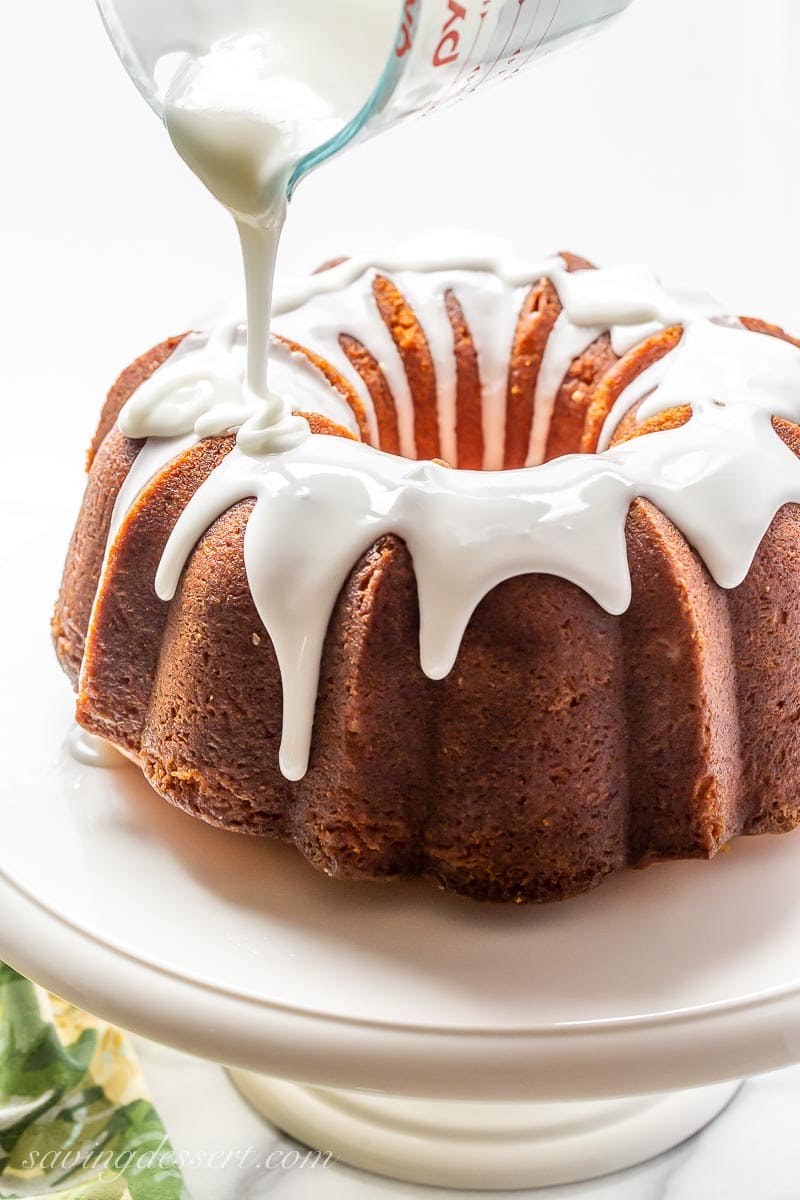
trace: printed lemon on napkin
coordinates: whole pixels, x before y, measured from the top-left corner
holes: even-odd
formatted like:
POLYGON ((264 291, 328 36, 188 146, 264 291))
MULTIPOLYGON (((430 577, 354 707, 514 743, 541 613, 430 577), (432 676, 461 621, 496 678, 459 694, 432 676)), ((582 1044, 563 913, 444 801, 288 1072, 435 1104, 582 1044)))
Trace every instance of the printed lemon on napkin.
POLYGON ((0 1198, 45 1196, 54 1200, 185 1200, 188 1195, 162 1124, 150 1100, 129 1043, 121 1031, 58 1000, 0 963, 0 1198))

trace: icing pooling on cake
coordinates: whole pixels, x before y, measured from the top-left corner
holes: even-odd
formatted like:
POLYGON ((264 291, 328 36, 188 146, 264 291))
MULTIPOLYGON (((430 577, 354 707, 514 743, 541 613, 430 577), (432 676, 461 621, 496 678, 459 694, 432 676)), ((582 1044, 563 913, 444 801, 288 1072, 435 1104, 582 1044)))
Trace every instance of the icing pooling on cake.
MULTIPOLYGON (((546 269, 565 306, 553 359, 611 327, 615 348, 624 349, 648 333, 679 321, 685 327, 678 346, 634 381, 618 401, 604 431, 606 442, 619 417, 644 396, 638 420, 684 404, 692 408, 691 420, 677 428, 650 434, 594 455, 570 455, 536 467, 509 471, 456 471, 334 437, 313 436, 284 453, 253 455, 239 444, 199 489, 181 516, 166 547, 155 584, 160 597, 170 599, 195 544, 217 517, 239 500, 256 498, 245 536, 245 562, 253 599, 275 648, 283 682, 285 712, 280 767, 289 779, 300 779, 307 768, 322 646, 334 603, 356 560, 384 533, 403 538, 413 558, 420 603, 422 669, 440 679, 453 667, 467 622, 483 596, 504 579, 530 572, 554 574, 577 584, 612 614, 624 611, 631 597, 624 531, 628 507, 637 496, 651 500, 683 532, 723 588, 741 583, 776 511, 786 502, 800 500, 800 464, 772 427, 773 415, 800 422, 800 354, 795 346, 716 316, 708 301, 672 297, 641 270, 566 273, 562 263, 550 260, 546 269)), ((198 439, 197 421, 217 422, 231 395, 206 386, 201 399, 187 400, 183 421, 168 426, 178 441, 155 438, 146 422, 164 421, 174 410, 159 406, 157 381, 169 362, 132 398, 119 421, 125 433, 133 427, 152 436, 140 458, 152 455, 130 486, 133 495, 178 446, 198 439)), ((293 295, 307 322, 305 340, 319 350, 348 326, 352 308, 315 310, 314 300, 350 289, 379 269, 401 276, 390 264, 358 261, 312 279, 293 295)), ((472 274, 475 294, 487 278, 499 279, 520 303, 543 266, 472 258, 467 266, 428 261, 426 284, 429 307, 451 287, 462 301, 458 277, 472 274)), ((483 327, 469 324, 481 355, 483 327)), ((185 354, 186 372, 194 370, 191 347, 185 354)), ((114 518, 118 530, 129 497, 114 518)), ((429 309, 417 309, 427 330, 429 309)), ((553 368, 550 391, 562 383, 553 368)))
MULTIPOLYGON (((572 360, 607 329, 618 355, 659 327, 722 311, 709 296, 667 292, 652 273, 639 265, 570 273, 559 255, 532 261, 511 255, 501 241, 471 237, 467 248, 459 235, 436 234, 417 239, 387 254, 352 258, 326 271, 278 288, 273 298, 272 329, 278 336, 311 348, 334 367, 357 394, 365 410, 372 444, 379 444, 374 409, 368 388, 343 351, 339 337, 345 332, 368 348, 379 364, 395 400, 400 428, 400 452, 415 458, 414 416, 408 378, 398 349, 379 311, 371 288, 376 277, 388 275, 416 313, 422 314, 425 335, 435 364, 441 457, 458 466, 455 438, 455 373, 452 330, 444 306, 448 291, 457 296, 476 346, 483 393, 484 470, 501 469, 509 361, 519 314, 532 283, 549 278, 564 307, 549 338, 537 386, 529 465, 543 461, 546 430, 539 410, 549 415, 557 390, 572 360)), ((233 321, 184 343, 158 372, 140 387, 121 413, 120 428, 130 437, 163 436, 163 411, 179 396, 182 419, 170 421, 171 434, 195 432, 200 436, 237 428, 259 408, 246 383, 245 330, 233 321)), ((286 345, 272 338, 269 380, 273 392, 291 388, 296 410, 319 411, 354 430, 350 408, 306 357, 293 354, 293 378, 286 380, 286 345)))

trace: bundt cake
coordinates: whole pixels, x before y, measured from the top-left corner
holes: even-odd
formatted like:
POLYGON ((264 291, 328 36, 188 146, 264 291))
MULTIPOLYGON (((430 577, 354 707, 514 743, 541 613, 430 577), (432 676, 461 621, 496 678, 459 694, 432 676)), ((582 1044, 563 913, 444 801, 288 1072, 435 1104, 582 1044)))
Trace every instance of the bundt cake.
POLYGON ((162 797, 206 822, 252 835, 289 840, 315 865, 341 878, 423 877, 481 900, 547 901, 579 894, 626 864, 712 855, 735 835, 789 830, 800 821, 800 355, 797 343, 773 325, 723 315, 708 297, 668 292, 643 268, 598 269, 568 254, 531 264, 491 248, 456 256, 443 249, 340 261, 278 293, 269 380, 309 421, 309 437, 285 453, 260 454, 245 439, 251 403, 244 380, 244 331, 237 323, 163 342, 126 369, 110 392, 91 448, 87 491, 68 555, 54 622, 57 655, 77 691, 77 721, 133 758, 162 797))

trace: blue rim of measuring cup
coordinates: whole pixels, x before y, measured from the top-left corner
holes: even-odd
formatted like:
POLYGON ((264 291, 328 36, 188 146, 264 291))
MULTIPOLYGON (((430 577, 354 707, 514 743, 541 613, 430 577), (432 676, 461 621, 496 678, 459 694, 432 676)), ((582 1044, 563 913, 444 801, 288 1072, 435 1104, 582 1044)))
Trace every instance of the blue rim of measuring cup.
MULTIPOLYGON (((380 78, 368 100, 355 116, 335 135, 305 155, 296 166, 290 177, 287 187, 287 196, 290 200, 297 185, 304 176, 356 140, 365 129, 374 115, 386 107, 403 75, 404 62, 396 52, 405 16, 405 6, 401 0, 397 0, 400 12, 391 52, 380 78)), ((124 29, 117 19, 114 7, 101 0, 95 0, 98 10, 111 42, 131 79, 152 110, 163 120, 164 115, 153 89, 153 81, 143 70, 124 29)), ((416 18, 409 34, 412 38, 417 26, 416 18)), ((426 1, 417 0, 417 14, 426 1)))
MULTIPOLYGON (((335 135, 304 156, 296 166, 290 177, 287 188, 287 198, 291 200, 296 186, 305 175, 339 152, 358 138, 366 128, 374 115, 384 109, 392 97, 404 71, 404 61, 396 52, 405 14, 405 7, 399 0, 400 14, 391 52, 380 78, 368 100, 355 116, 335 135)), ((425 0, 417 0, 417 16, 410 34, 412 38, 417 27, 418 13, 425 0)))

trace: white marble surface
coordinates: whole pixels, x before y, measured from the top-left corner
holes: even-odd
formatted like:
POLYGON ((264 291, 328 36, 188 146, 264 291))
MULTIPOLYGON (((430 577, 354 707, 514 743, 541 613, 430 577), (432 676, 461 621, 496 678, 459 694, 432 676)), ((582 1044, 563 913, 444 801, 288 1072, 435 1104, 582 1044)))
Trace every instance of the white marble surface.
POLYGON ((465 1192, 415 1186, 384 1179, 338 1164, 311 1167, 281 1166, 284 1152, 302 1148, 254 1115, 239 1097, 222 1069, 139 1039, 135 1042, 151 1091, 165 1121, 176 1153, 207 1164, 214 1153, 227 1166, 189 1165, 184 1173, 194 1200, 257 1200, 275 1194, 283 1200, 369 1200, 396 1197, 408 1200, 453 1200, 457 1197, 530 1197, 539 1200, 797 1200, 800 1175, 800 1140, 797 1136, 797 1119, 800 1108, 800 1066, 747 1081, 729 1107, 710 1126, 670 1152, 640 1166, 599 1180, 555 1188, 503 1193, 465 1192))

